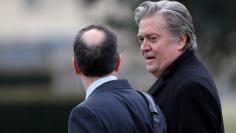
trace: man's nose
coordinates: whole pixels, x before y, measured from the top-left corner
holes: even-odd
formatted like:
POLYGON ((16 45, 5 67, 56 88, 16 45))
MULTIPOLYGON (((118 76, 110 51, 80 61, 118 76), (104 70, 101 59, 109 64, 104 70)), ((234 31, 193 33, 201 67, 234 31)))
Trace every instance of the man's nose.
POLYGON ((146 51, 151 49, 151 47, 148 41, 146 40, 148 39, 144 39, 140 47, 141 52, 142 51, 146 51))

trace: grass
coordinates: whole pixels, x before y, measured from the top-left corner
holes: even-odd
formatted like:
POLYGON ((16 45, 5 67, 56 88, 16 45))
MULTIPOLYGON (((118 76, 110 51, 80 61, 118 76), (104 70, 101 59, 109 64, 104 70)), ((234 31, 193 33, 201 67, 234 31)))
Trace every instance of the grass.
POLYGON ((226 97, 221 100, 222 102, 222 109, 224 121, 225 131, 225 133, 236 133, 236 108, 235 103, 236 99, 235 96, 231 96, 233 97, 226 97))
POLYGON ((236 133, 236 119, 232 120, 226 119, 224 121, 225 126, 224 124, 225 128, 225 133, 236 133))

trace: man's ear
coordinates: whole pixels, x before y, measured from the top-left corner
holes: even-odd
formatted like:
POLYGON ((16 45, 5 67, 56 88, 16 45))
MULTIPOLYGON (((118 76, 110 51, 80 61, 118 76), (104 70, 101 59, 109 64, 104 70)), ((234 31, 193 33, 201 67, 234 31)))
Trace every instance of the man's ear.
POLYGON ((186 47, 187 39, 187 35, 186 34, 181 36, 180 36, 178 40, 178 44, 177 49, 182 51, 183 50, 184 50, 185 45, 186 47))
POLYGON ((77 61, 73 55, 72 60, 72 62, 75 73, 79 75, 80 74, 80 70, 78 66, 77 61))
POLYGON ((115 72, 118 72, 120 68, 121 59, 121 55, 119 53, 116 57, 115 62, 115 70, 114 68, 115 72))

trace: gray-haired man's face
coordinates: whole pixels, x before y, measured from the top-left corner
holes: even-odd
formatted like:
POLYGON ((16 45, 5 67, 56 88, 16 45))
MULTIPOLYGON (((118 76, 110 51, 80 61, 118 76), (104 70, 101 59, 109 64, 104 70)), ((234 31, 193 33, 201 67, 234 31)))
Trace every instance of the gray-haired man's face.
POLYGON ((183 43, 179 41, 178 41, 172 37, 171 33, 165 28, 166 26, 166 22, 162 15, 158 14, 152 16, 141 19, 140 24, 139 22, 138 38, 141 44, 140 49, 141 53, 143 56, 145 60, 146 68, 149 72, 156 76, 159 76, 167 67, 169 65, 180 55, 183 53, 180 49, 180 43, 183 43))

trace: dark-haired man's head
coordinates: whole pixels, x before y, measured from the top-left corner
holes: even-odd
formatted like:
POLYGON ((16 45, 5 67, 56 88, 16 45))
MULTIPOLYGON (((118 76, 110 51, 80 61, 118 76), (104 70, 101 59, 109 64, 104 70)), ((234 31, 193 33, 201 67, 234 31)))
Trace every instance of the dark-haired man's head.
POLYGON ((74 44, 74 65, 77 73, 82 74, 89 77, 99 77, 107 75, 113 72, 113 71, 117 71, 119 67, 120 60, 117 48, 117 38, 114 32, 107 27, 99 25, 91 25, 87 27, 86 27, 81 30, 80 30, 75 39, 74 44))

